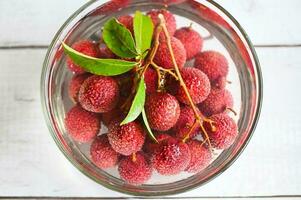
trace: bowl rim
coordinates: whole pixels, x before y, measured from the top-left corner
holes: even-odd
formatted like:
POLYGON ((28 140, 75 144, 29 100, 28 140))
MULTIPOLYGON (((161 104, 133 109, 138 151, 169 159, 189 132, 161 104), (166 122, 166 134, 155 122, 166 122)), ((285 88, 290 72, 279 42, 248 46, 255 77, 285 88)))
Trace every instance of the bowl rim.
MULTIPOLYGON (((69 156, 68 152, 64 149, 61 143, 58 139, 55 133, 56 132, 51 121, 51 117, 48 103, 46 98, 48 90, 45 89, 45 84, 47 72, 47 68, 49 61, 49 56, 56 42, 62 31, 66 28, 70 21, 77 17, 82 11, 99 0, 92 0, 84 4, 73 13, 63 24, 56 33, 51 42, 49 46, 43 62, 43 66, 40 81, 40 92, 41 104, 45 120, 49 131, 53 139, 60 150, 67 159, 80 171, 85 175, 97 183, 105 187, 114 191, 120 192, 125 194, 137 196, 160 196, 173 195, 189 191, 199 187, 203 185, 216 178, 230 167, 238 158, 247 146, 250 140, 253 135, 259 120, 261 112, 263 99, 263 79, 262 75, 261 66, 257 54, 253 45, 249 37, 238 21, 225 9, 219 4, 212 0, 207 0, 208 3, 211 4, 217 8, 230 19, 237 28, 242 35, 246 42, 254 59, 254 68, 256 68, 256 73, 258 85, 257 91, 258 89, 257 106, 255 111, 254 109, 255 114, 253 120, 253 122, 250 128, 249 133, 244 142, 239 149, 227 163, 217 172, 205 179, 200 183, 188 186, 174 190, 170 191, 145 193, 141 192, 136 192, 129 190, 123 190, 119 187, 98 179, 91 174, 82 167, 76 160, 69 156)), ((103 4, 108 2, 106 0, 103 4)), ((200 0, 194 0, 198 2, 200 0)))

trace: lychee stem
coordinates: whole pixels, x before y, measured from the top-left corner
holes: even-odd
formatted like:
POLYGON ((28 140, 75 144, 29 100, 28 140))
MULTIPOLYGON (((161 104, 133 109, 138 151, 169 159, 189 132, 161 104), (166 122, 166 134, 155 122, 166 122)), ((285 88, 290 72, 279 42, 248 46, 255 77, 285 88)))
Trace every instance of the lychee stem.
POLYGON ((170 69, 166 69, 158 65, 154 62, 151 63, 151 64, 157 71, 157 69, 170 74, 172 76, 177 80, 178 80, 178 79, 177 75, 173 72, 172 71, 174 70, 170 69))
POLYGON ((132 156, 132 161, 135 162, 136 162, 137 159, 136 154, 137 153, 133 153, 132 156))
POLYGON ((193 125, 192 128, 191 126, 189 131, 186 135, 182 141, 183 141, 184 144, 187 140, 188 139, 189 139, 191 134, 193 130, 195 130, 196 127, 198 123, 197 120, 196 120, 193 125))
MULTIPOLYGON (((187 88, 185 83, 182 77, 178 66, 175 58, 171 43, 171 39, 169 33, 167 29, 165 20, 162 14, 159 14, 158 16, 160 20, 159 28, 161 26, 164 33, 166 37, 167 44, 172 60, 174 67, 175 70, 179 80, 180 84, 184 91, 193 111, 195 115, 196 120, 200 125, 200 126, 206 137, 206 139, 210 137, 208 135, 203 125, 203 121, 212 121, 202 116, 200 116, 199 112, 198 112, 196 107, 187 88)), ((209 139, 208 140, 209 148, 212 149, 211 147, 212 147, 209 139)))
POLYGON ((225 109, 228 110, 232 112, 235 116, 237 116, 237 112, 232 108, 228 107, 225 109))

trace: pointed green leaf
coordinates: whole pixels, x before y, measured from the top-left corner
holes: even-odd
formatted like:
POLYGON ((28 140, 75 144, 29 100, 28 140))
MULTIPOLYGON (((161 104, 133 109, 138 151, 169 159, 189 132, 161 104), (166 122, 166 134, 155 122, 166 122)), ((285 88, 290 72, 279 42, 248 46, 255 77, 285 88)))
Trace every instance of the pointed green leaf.
POLYGON ((64 43, 62 43, 65 52, 71 59, 74 63, 82 67, 84 70, 93 74, 107 76, 113 76, 122 74, 132 69, 133 67, 137 65, 137 63, 135 62, 131 62, 122 60, 114 59, 100 59, 88 56, 76 51, 64 43))
POLYGON ((145 110, 143 107, 142 113, 142 117, 145 125, 148 131, 149 136, 156 142, 158 143, 157 139, 156 138, 152 132, 151 128, 150 128, 146 115, 145 110))
POLYGON ((136 49, 138 54, 143 56, 144 52, 151 47, 151 43, 152 39, 154 26, 150 17, 146 15, 143 15, 140 11, 136 11, 134 18, 134 23, 133 21, 134 27, 134 32, 136 44, 136 49))
POLYGON ((106 22, 103 29, 103 37, 104 41, 110 50, 115 54, 123 58, 134 58, 138 55, 137 54, 133 37, 130 31, 120 23, 114 18, 106 22))
POLYGON ((126 117, 121 123, 121 125, 123 125, 133 121, 141 114, 143 107, 144 109, 145 97, 146 89, 144 80, 145 79, 141 78, 138 85, 136 94, 133 101, 130 109, 126 117))

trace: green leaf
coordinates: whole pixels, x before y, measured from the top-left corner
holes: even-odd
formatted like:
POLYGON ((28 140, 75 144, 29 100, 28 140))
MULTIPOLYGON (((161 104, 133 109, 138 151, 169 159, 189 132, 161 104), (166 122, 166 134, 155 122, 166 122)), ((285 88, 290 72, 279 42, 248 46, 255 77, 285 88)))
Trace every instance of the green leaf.
POLYGON ((130 31, 120 23, 114 18, 106 22, 103 29, 103 37, 104 41, 108 47, 112 52, 120 57, 125 58, 135 58, 137 55, 135 44, 133 37, 130 31))
POLYGON ((145 110, 143 107, 142 113, 142 117, 145 125, 148 131, 149 136, 156 142, 158 143, 157 139, 156 138, 152 132, 151 128, 150 128, 146 115, 145 110))
POLYGON ((121 123, 121 125, 123 125, 133 121, 139 116, 142 111, 143 107, 144 109, 145 97, 146 89, 144 80, 145 79, 141 78, 138 85, 136 94, 133 101, 130 109, 126 117, 121 123))
POLYGON ((134 25, 134 32, 136 44, 136 49, 138 54, 142 56, 145 52, 147 50, 151 47, 151 43, 152 39, 154 26, 150 17, 146 15, 143 15, 140 11, 136 11, 134 18, 133 27, 134 25))
POLYGON ((93 74, 107 76, 113 76, 122 74, 130 70, 135 66, 138 64, 135 62, 131 62, 122 60, 114 59, 100 59, 88 56, 76 51, 64 43, 62 43, 65 52, 71 59, 74 63, 80 66, 88 72, 89 72, 93 74))

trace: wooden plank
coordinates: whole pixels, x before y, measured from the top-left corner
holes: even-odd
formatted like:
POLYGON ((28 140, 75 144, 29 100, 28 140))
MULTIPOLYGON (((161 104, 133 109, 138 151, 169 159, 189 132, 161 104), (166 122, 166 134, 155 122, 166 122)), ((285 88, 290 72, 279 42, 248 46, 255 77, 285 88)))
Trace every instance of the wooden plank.
MULTIPOLYGON (((58 29, 68 17, 82 5, 88 1, 84 0, 66 0, 62 1, 58 0, 46 1, 25 0, 21 1, 17 0, 2 0, 0 3, 0 25, 1 29, 0 40, 0 46, 27 45, 45 45, 49 44, 52 38, 58 29)), ((301 43, 300 33, 301 31, 301 26, 298 26, 299 22, 299 9, 301 6, 301 1, 297 0, 289 0, 284 2, 281 0, 233 0, 231 1, 221 0, 217 2, 223 6, 239 21, 250 37, 254 44, 294 44, 301 43)))
MULTIPOLYGON (((0 50, 0 97, 1 101, 0 110, 0 196, 46 196, 87 197, 116 197, 125 196, 107 189, 97 184, 82 174, 69 163, 58 149, 47 130, 42 114, 39 93, 39 82, 43 59, 46 50, 0 50)), ((301 84, 301 56, 301 48, 263 48, 257 50, 261 61, 264 78, 264 103, 261 118, 256 131, 248 147, 238 160, 225 172, 219 177, 202 187, 177 196, 177 197, 240 196, 279 195, 295 195, 301 193, 301 165, 300 154, 301 138, 299 137, 301 128, 301 107, 297 106, 301 101, 301 95, 297 87, 301 84)))

